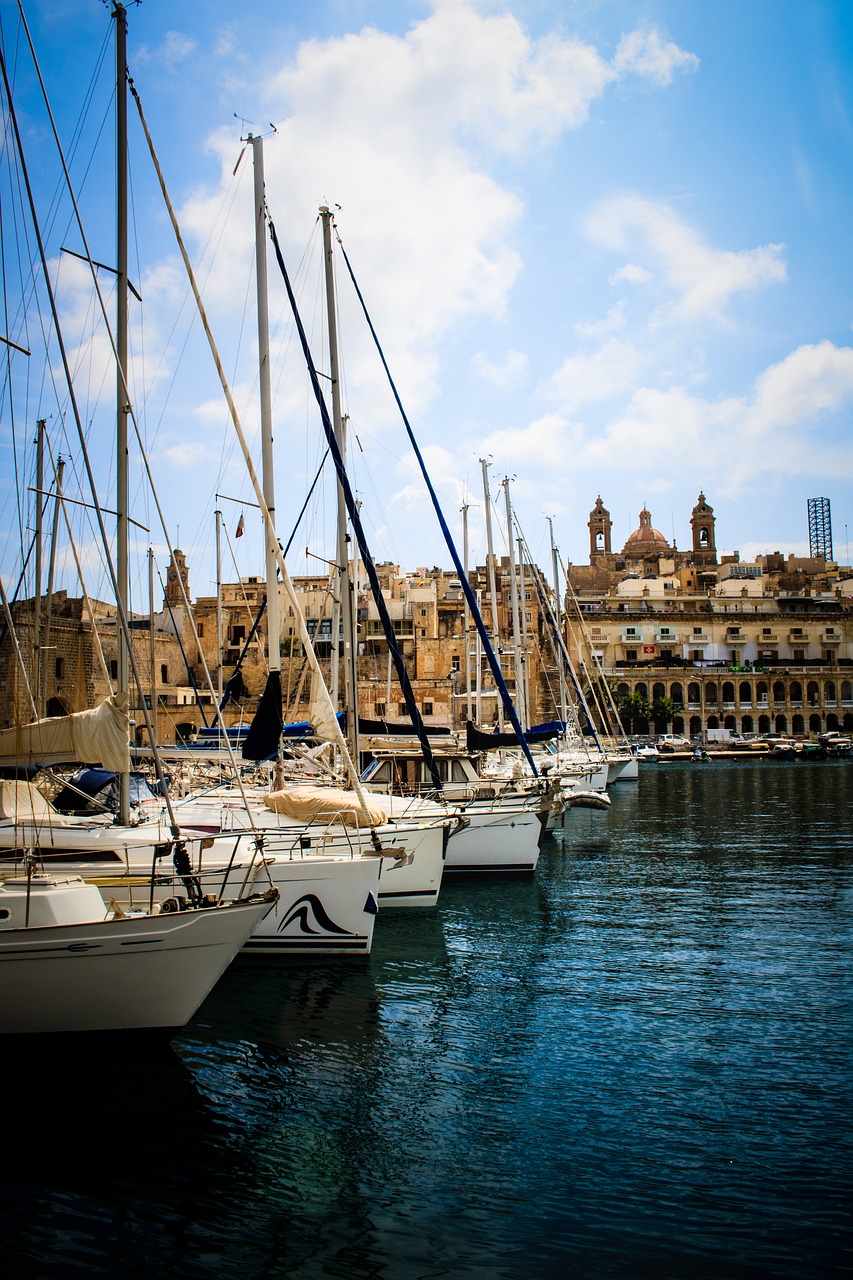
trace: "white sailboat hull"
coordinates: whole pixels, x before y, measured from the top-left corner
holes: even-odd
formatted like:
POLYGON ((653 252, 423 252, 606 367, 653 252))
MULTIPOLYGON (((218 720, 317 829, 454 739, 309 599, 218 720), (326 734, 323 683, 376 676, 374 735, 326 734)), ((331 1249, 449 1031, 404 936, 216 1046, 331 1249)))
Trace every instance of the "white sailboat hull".
POLYGON ((201 910, 73 924, 0 930, 0 1025, 5 1036, 128 1031, 174 1032, 185 1026, 271 905, 268 901, 249 901, 201 910))
POLYGON ((535 808, 489 807, 473 802, 463 810, 467 825, 452 834, 449 840, 445 868, 447 874, 506 874, 531 875, 536 869, 543 826, 543 815, 535 808))

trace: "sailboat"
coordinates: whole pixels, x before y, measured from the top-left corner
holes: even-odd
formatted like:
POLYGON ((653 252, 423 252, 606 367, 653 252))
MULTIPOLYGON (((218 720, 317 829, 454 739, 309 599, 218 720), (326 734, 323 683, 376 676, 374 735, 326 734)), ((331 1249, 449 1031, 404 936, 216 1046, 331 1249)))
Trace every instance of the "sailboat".
MULTIPOLYGON (((78 877, 55 877, 41 873, 39 844, 27 842, 14 849, 23 869, 0 882, 0 1033, 13 1037, 124 1031, 171 1033, 184 1026, 278 896, 273 888, 227 900, 223 893, 204 895, 194 886, 189 898, 177 893, 166 903, 149 903, 147 909, 128 911, 114 905, 105 907, 101 893, 78 877)), ((40 719, 33 701, 34 722, 0 736, 0 749, 18 761, 36 751, 45 757, 61 758, 80 749, 78 731, 83 724, 97 758, 117 753, 126 803, 129 763, 126 691, 121 690, 103 718, 98 711, 57 718, 40 719), (106 745, 96 746, 100 730, 106 745)), ((117 571, 111 570, 116 589, 117 612, 125 643, 128 639, 126 578, 127 456, 119 436, 119 515, 117 571)), ((56 322, 56 309, 2 49, 0 63, 17 153, 27 190, 44 279, 56 322)), ((115 4, 117 89, 119 101, 125 94, 125 9, 115 4)), ((122 306, 127 294, 119 288, 118 420, 124 420, 126 351, 122 360, 122 306)), ((126 286, 126 244, 122 246, 122 163, 124 140, 119 126, 119 266, 126 286)), ((77 425, 80 421, 59 325, 55 325, 77 425)), ((180 852, 179 829, 172 822, 173 849, 180 852)), ((6 609, 10 643, 14 639, 11 616, 6 609)))

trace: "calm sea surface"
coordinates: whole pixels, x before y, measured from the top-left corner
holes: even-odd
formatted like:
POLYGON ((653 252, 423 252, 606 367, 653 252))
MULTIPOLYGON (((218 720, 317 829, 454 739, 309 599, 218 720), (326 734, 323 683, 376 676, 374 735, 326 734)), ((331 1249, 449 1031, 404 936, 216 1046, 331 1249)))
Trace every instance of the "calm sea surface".
POLYGON ((93 1055, 3 1071, 0 1276, 366 1278, 749 1277, 824 1277, 853 1273, 853 761, 808 765, 755 762, 648 765, 637 784, 616 784, 610 812, 575 811, 546 846, 533 882, 446 885, 438 911, 380 915, 371 959, 282 967, 241 962, 227 975, 184 1034, 151 1061, 120 1062, 93 1055))

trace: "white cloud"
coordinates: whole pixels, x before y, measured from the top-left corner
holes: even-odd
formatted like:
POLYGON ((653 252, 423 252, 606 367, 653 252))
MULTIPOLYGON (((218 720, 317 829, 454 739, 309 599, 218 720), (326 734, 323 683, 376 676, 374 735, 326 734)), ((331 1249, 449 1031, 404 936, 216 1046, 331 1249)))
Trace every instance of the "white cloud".
MULTIPOLYGON (((319 202, 338 202, 340 231, 407 408, 416 413, 432 399, 439 381, 439 343, 452 326, 474 317, 502 318, 523 262, 512 242, 524 211, 520 198, 489 175, 486 156, 548 143, 585 121, 590 106, 627 67, 616 70, 592 45, 551 35, 534 40, 512 14, 484 15, 474 5, 456 1, 437 5, 433 13, 400 37, 368 27, 340 38, 306 41, 266 87, 266 102, 253 110, 257 117, 278 120, 278 132, 265 148, 266 189, 288 262, 301 260, 319 202)), ((349 394, 358 400, 358 413, 381 425, 390 413, 380 371, 345 283, 340 289, 349 394)), ((248 177, 240 173, 242 189, 228 231, 229 255, 214 266, 205 286, 205 300, 222 315, 234 316, 244 284, 233 264, 250 261, 252 228, 248 177)), ((233 126, 210 139, 221 164, 221 189, 189 199, 180 214, 183 227, 205 243, 228 197, 236 155, 233 126)), ((480 373, 493 378, 521 374, 521 361, 516 356, 502 373, 481 364, 480 373)), ((659 72, 636 57, 634 69, 658 82, 659 72)), ((251 85, 254 100, 264 86, 251 85)))
POLYGON ((610 339, 593 354, 569 357, 552 376, 547 387, 547 393, 557 401, 564 412, 568 412, 580 405, 605 399, 620 393, 635 384, 638 376, 647 363, 647 358, 629 341, 610 339))
POLYGON ((674 318, 691 319, 707 316, 723 319, 727 302, 736 294, 787 280, 782 244, 770 244, 753 249, 735 251, 714 249, 666 203, 637 196, 620 196, 600 202, 587 219, 587 230, 591 239, 611 250, 631 253, 632 262, 620 268, 615 277, 638 281, 643 279, 637 268, 655 272, 666 290, 674 296, 674 318))
POLYGON ((637 30, 622 37, 613 61, 614 68, 619 74, 631 71, 660 86, 665 86, 672 82, 674 73, 679 70, 692 71, 698 68, 699 60, 694 54, 681 49, 671 41, 666 40, 658 29, 652 28, 644 31, 637 30))
POLYGON ((609 309, 605 315, 598 321, 578 322, 575 326, 575 331, 582 336, 597 338, 624 328, 627 322, 626 307, 624 298, 609 309))
POLYGON ((471 360, 474 373, 501 389, 515 385, 522 381, 527 373, 529 362, 527 354, 516 350, 511 350, 506 353, 504 360, 499 363, 491 361, 483 352, 476 353, 471 360))

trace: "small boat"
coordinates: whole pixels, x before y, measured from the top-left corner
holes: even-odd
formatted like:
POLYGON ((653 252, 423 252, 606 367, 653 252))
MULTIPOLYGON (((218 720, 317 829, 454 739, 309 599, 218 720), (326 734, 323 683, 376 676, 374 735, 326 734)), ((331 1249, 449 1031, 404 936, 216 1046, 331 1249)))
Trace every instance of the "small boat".
POLYGON ((114 1032, 143 1032, 171 1036, 186 1025, 262 918, 271 910, 277 896, 275 889, 230 903, 212 896, 198 907, 177 896, 144 912, 125 912, 118 907, 106 908, 98 889, 77 877, 30 874, 0 882, 0 1025, 3 1037, 114 1032))
POLYGON ((598 809, 608 809, 611 804, 610 796, 605 793, 591 790, 579 790, 577 791, 564 791, 563 794, 566 807, 582 807, 598 809))

